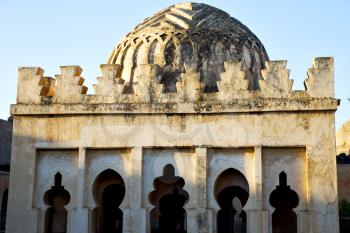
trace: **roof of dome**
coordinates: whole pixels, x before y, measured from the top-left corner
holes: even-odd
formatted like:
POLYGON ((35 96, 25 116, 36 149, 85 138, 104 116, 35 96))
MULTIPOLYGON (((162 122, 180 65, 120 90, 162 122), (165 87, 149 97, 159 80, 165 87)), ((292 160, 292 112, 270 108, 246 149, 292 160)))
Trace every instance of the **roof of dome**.
POLYGON ((122 42, 115 47, 108 61, 109 64, 120 64, 122 68, 120 75, 128 83, 138 82, 134 76, 134 71, 137 66, 141 64, 156 64, 160 67, 159 82, 164 84, 163 92, 176 92, 176 83, 180 78, 180 74, 185 72, 186 65, 193 67, 200 73, 202 83, 204 83, 204 92, 213 92, 217 91, 216 81, 220 80, 220 74, 225 70, 224 65, 224 61, 241 61, 242 65, 241 69, 248 72, 246 72, 250 90, 256 90, 260 88, 257 80, 262 79, 260 71, 264 67, 265 61, 269 60, 263 45, 259 40, 246 26, 223 11, 205 4, 197 3, 182 3, 167 8, 151 17, 146 19, 124 38, 122 42))

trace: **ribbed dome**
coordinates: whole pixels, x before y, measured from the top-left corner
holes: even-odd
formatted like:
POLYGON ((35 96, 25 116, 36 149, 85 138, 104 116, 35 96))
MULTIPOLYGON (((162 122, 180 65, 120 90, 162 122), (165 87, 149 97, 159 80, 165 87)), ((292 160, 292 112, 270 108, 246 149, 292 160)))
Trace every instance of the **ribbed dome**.
POLYGON ((218 90, 216 81, 220 80, 220 73, 225 72, 224 61, 241 61, 242 65, 241 69, 246 72, 250 90, 255 90, 259 89, 258 79, 262 79, 260 70, 264 67, 265 61, 268 61, 268 56, 262 44, 259 40, 248 28, 225 12, 205 4, 195 3, 183 3, 172 6, 156 14, 152 17, 146 19, 124 38, 122 42, 117 45, 110 56, 108 64, 121 64, 120 76, 128 83, 138 82, 134 76, 137 66, 143 64, 156 64, 160 67, 158 82, 164 84, 164 92, 176 92, 176 82, 180 80, 180 74, 186 72, 184 67, 190 67, 200 73, 201 81, 204 85, 204 92, 214 92, 218 90))

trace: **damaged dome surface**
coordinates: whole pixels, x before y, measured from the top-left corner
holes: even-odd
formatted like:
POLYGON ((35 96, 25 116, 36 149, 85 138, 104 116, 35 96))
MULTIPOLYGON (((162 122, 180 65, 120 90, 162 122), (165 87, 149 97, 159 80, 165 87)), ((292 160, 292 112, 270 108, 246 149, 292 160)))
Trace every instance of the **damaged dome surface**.
POLYGON ((163 85, 163 93, 176 92, 176 82, 180 81, 181 74, 189 70, 199 72, 204 92, 214 92, 218 91, 217 83, 220 79, 220 74, 225 71, 224 62, 241 62, 241 70, 246 72, 246 78, 249 82, 248 90, 259 90, 260 88, 258 80, 262 79, 261 72, 269 58, 261 42, 247 27, 224 11, 205 4, 195 3, 182 3, 170 7, 146 19, 124 38, 113 50, 108 61, 109 64, 120 64, 120 69, 117 75, 125 81, 132 92, 132 84, 138 82, 135 72, 139 65, 153 64, 158 66, 159 73, 156 80, 163 85))

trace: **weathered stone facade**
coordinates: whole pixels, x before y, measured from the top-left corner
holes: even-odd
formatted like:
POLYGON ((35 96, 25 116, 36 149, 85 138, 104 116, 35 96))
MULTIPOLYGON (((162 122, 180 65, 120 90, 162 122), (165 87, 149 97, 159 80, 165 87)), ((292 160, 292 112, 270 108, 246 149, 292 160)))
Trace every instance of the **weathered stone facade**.
POLYGON ((222 11, 203 4, 185 3, 173 6, 144 21, 114 49, 107 64, 101 65, 101 75, 94 86, 95 94, 87 94, 80 66, 61 66, 61 73, 54 78, 44 76, 44 70, 38 67, 19 68, 17 103, 10 108, 14 119, 13 152, 7 233, 62 232, 77 233, 102 232, 110 226, 108 221, 112 221, 115 232, 149 233, 160 232, 174 232, 205 233, 224 232, 229 228, 236 231, 255 233, 276 232, 285 226, 303 233, 338 233, 338 210, 335 150, 334 112, 337 108, 337 101, 334 97, 333 58, 315 58, 305 81, 306 91, 293 91, 286 61, 270 61, 260 41, 245 26, 222 11))

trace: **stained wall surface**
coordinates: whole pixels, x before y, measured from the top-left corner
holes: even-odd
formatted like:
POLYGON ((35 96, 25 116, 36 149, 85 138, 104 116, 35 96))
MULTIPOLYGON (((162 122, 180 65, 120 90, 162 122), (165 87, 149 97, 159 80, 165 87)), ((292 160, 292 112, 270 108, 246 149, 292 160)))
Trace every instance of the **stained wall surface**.
MULTIPOLYGON (((42 207, 42 193, 53 185, 54 173, 61 172, 63 176, 63 184, 73 197, 67 209, 74 208, 70 217, 78 211, 89 212, 95 205, 91 193, 92 182, 99 172, 108 168, 116 170, 124 179, 129 194, 121 207, 125 209, 125 220, 134 223, 125 227, 125 232, 142 232, 134 229, 146 229, 147 212, 151 206, 147 198, 155 178, 161 175, 162 169, 168 163, 174 165, 176 174, 184 178, 186 183, 185 188, 190 195, 190 200, 186 206, 190 216, 200 215, 205 219, 212 219, 218 209, 213 193, 213 183, 220 172, 230 167, 237 169, 248 179, 250 190, 250 197, 245 209, 251 218, 250 232, 255 232, 253 219, 259 214, 266 215, 261 221, 265 221, 266 226, 270 226, 271 222, 269 218, 272 208, 267 201, 267 197, 278 183, 278 175, 283 169, 288 175, 288 181, 292 188, 298 192, 301 201, 297 211, 303 222, 300 226, 300 232, 329 232, 337 220, 337 196, 333 148, 330 142, 336 143, 329 133, 333 128, 334 117, 332 113, 326 114, 294 113, 274 114, 267 113, 256 115, 248 114, 200 115, 172 116, 160 115, 144 116, 140 115, 131 117, 119 115, 95 116, 58 116, 54 118, 30 117, 15 116, 14 126, 15 132, 14 141, 18 146, 14 148, 15 157, 12 178, 20 184, 12 187, 17 193, 27 193, 20 198, 11 196, 12 207, 9 214, 10 219, 22 219, 33 224, 25 224, 26 232, 34 232, 39 229, 42 222, 39 212, 42 207), (138 221, 133 208, 144 209, 142 222, 138 221), (323 226, 315 229, 314 221, 323 226), (290 135, 290 128, 294 133, 290 135), (49 130, 40 130, 44 127, 49 130)), ((189 233, 205 226, 189 217, 189 233)), ((79 232, 80 227, 70 220, 69 232, 79 232)), ((10 224, 8 229, 16 233, 17 224, 10 224)), ((88 213, 85 219, 78 220, 88 226, 88 213)), ((215 220, 208 224, 215 228, 215 220)))

